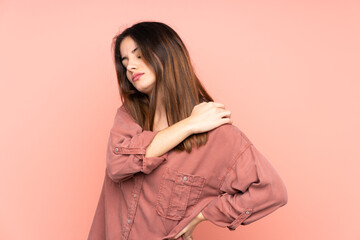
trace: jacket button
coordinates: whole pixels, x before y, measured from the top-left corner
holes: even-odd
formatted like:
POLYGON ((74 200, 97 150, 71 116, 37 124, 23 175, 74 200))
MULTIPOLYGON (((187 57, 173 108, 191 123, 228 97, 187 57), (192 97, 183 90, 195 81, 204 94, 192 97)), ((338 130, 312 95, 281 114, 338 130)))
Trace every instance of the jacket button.
POLYGON ((251 213, 248 211, 244 212, 248 215, 251 213))
POLYGON ((127 222, 130 223, 130 219, 128 219, 127 222))
POLYGON ((136 198, 136 194, 134 194, 133 197, 136 198))
POLYGON ((187 177, 186 176, 182 179, 185 181, 187 181, 187 177))
POLYGON ((119 149, 118 148, 117 146, 115 149, 115 150, 117 153, 119 149))

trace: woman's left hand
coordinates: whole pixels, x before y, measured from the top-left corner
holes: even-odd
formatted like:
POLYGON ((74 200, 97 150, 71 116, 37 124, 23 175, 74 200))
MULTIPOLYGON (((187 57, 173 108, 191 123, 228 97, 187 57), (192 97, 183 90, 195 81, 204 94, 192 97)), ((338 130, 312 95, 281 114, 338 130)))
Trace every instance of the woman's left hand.
POLYGON ((192 233, 197 225, 198 224, 203 221, 206 220, 204 216, 203 216, 201 212, 196 216, 196 217, 192 219, 190 223, 183 228, 185 229, 183 229, 176 235, 174 239, 178 239, 181 235, 184 235, 184 238, 187 240, 193 240, 192 233))

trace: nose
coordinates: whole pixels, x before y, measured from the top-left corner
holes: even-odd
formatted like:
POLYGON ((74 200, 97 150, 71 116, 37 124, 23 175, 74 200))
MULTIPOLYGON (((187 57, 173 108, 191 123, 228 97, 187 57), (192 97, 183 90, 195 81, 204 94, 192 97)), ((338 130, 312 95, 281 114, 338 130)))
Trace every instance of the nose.
POLYGON ((137 61, 134 59, 129 59, 127 67, 127 70, 131 71, 137 69, 138 65, 137 61))
POLYGON ((135 64, 131 64, 129 63, 127 67, 127 70, 131 71, 136 69, 136 68, 135 64))

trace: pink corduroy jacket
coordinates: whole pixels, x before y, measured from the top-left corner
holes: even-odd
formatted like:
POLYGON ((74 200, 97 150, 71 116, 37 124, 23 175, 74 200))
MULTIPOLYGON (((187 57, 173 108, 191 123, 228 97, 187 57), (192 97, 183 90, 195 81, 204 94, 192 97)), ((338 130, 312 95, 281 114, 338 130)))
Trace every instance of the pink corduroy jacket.
POLYGON ((110 131, 106 160, 105 176, 101 192, 87 240, 142 240, 146 239, 157 240, 172 239, 196 216, 201 212, 207 220, 220 227, 226 227, 230 230, 234 230, 240 225, 247 225, 271 213, 288 202, 287 191, 283 181, 267 159, 258 150, 241 130, 231 124, 222 125, 208 132, 209 136, 207 143, 199 148, 193 147, 191 153, 172 150, 158 157, 145 157, 146 149, 158 131, 151 131, 143 130, 133 119, 122 105, 117 110, 113 126, 110 131))

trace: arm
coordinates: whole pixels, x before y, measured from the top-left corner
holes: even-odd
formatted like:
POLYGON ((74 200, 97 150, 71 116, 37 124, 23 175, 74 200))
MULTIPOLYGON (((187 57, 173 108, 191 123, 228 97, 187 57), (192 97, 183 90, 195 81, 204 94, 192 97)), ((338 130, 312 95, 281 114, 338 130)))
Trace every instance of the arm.
POLYGON ((114 182, 118 182, 126 180, 132 177, 135 173, 140 172, 147 174, 151 173, 153 169, 159 166, 167 157, 167 152, 177 145, 193 133, 205 132, 226 123, 231 123, 229 110, 225 112, 223 104, 217 103, 202 103, 195 106, 190 117, 184 119, 161 131, 148 131, 141 128, 121 106, 118 110, 110 134, 108 143, 107 160, 107 171, 109 176, 114 182))
POLYGON ((194 106, 194 107, 190 116, 163 130, 158 132, 153 140, 146 150, 146 156, 157 156, 161 155, 170 150, 181 142, 189 136, 193 134, 205 132, 209 131, 223 124, 232 123, 230 118, 231 112, 226 110, 223 104, 215 102, 204 102, 194 106))
POLYGON ((184 124, 185 120, 179 122, 161 131, 148 131, 141 128, 121 106, 117 112, 115 117, 113 126, 110 132, 106 162, 108 175, 115 182, 120 182, 132 177, 135 173, 140 172, 148 174, 165 160, 167 156, 167 152, 191 134, 188 124, 184 124), (148 145, 150 150, 148 152, 148 145))
POLYGON ((150 144, 146 149, 146 157, 159 156, 167 152, 176 146, 189 136, 193 134, 191 126, 188 121, 188 119, 184 119, 160 131, 156 131, 157 133, 150 144))
POLYGON ((246 136, 242 134, 247 145, 243 151, 238 153, 233 164, 228 170, 220 189, 224 194, 214 200, 201 211, 206 219, 221 227, 226 227, 230 230, 235 230, 240 224, 245 225, 249 224, 271 213, 287 203, 287 191, 285 186, 280 177, 270 163, 255 147, 246 136))

